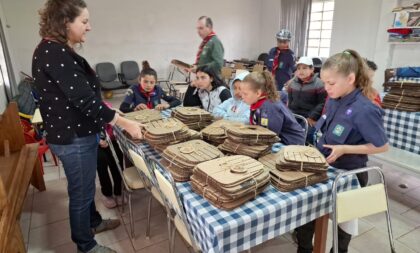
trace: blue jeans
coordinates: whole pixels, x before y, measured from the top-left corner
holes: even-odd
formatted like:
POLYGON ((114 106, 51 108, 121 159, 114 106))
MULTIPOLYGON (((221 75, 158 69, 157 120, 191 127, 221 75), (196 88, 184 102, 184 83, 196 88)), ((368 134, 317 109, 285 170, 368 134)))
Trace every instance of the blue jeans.
POLYGON ((313 127, 309 126, 308 128, 308 132, 306 138, 306 144, 316 145, 315 141, 315 137, 314 135, 316 130, 315 127, 313 127))
POLYGON ((92 229, 98 226, 102 221, 101 215, 97 212, 94 200, 96 186, 95 182, 97 162, 97 153, 98 141, 97 134, 85 137, 75 137, 72 144, 61 145, 53 144, 48 144, 53 153, 59 157, 63 164, 68 183, 69 207, 70 224, 72 240, 76 243, 79 250, 83 252, 87 252, 98 244, 96 243, 92 229))

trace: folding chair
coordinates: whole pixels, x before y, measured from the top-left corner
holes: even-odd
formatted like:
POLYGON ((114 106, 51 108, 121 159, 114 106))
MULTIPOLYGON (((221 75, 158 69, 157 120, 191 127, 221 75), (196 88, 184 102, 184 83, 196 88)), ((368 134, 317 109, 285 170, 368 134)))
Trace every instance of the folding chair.
POLYGON ((232 75, 234 71, 235 70, 230 67, 222 67, 221 71, 221 75, 223 82, 224 80, 226 84, 229 84, 229 82, 232 78, 232 75))
MULTIPOLYGON (((300 115, 296 114, 293 113, 294 116, 297 121, 302 127, 304 131, 305 135, 305 139, 308 133, 309 125, 309 124, 306 118, 300 115)), ((303 144, 305 144, 304 142, 303 144)))
POLYGON ((391 252, 395 253, 390 216, 388 209, 388 202, 387 193, 384 176, 379 167, 369 167, 340 173, 334 181, 332 190, 333 196, 333 252, 338 253, 338 231, 337 227, 338 223, 346 222, 355 219, 371 215, 382 212, 385 212, 387 221, 387 225, 391 252), (376 170, 380 175, 381 183, 343 192, 337 193, 338 181, 343 177, 350 175, 355 175, 359 173, 370 171, 371 170, 376 170))
POLYGON ((130 149, 129 153, 135 166, 140 172, 144 177, 143 176, 143 181, 145 188, 150 194, 149 200, 148 203, 147 224, 146 233, 146 238, 149 239, 150 237, 150 227, 151 213, 151 209, 152 199, 155 198, 162 206, 166 206, 165 205, 159 192, 155 185, 157 184, 156 181, 152 175, 143 157, 134 151, 130 149))
POLYGON ((167 79, 160 79, 159 78, 158 83, 165 83, 167 87, 166 89, 170 95, 174 96, 181 100, 182 101, 185 95, 186 90, 191 81, 191 78, 190 73, 185 72, 183 68, 184 67, 183 62, 175 59, 171 61, 171 69, 170 71, 167 79))
POLYGON ((131 237, 135 238, 134 223, 132 208, 132 200, 131 196, 134 191, 143 189, 145 186, 141 177, 135 166, 130 167, 126 167, 125 160, 123 158, 123 168, 120 167, 120 163, 115 151, 113 144, 108 135, 106 135, 109 146, 114 159, 121 175, 123 183, 122 195, 123 203, 123 207, 125 200, 125 193, 128 193, 129 216, 130 224, 131 237))
POLYGON ((159 190, 162 195, 167 211, 168 216, 168 227, 170 239, 170 253, 174 253, 175 239, 175 227, 182 237, 188 244, 192 248, 194 252, 201 252, 195 241, 190 229, 183 206, 182 202, 179 196, 174 182, 172 178, 169 173, 165 175, 161 172, 157 166, 159 162, 152 158, 150 161, 151 167, 156 178, 158 184, 159 190), (171 222, 174 224, 172 231, 171 229, 171 222))

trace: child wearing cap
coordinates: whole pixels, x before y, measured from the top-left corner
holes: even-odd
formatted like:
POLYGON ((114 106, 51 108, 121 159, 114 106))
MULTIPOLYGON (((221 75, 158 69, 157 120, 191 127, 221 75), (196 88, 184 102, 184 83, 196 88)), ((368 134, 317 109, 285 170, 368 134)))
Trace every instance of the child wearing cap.
POLYGON ((269 51, 269 55, 266 63, 268 70, 272 73, 275 78, 277 90, 280 91, 282 90, 284 85, 287 81, 291 79, 292 75, 295 65, 295 60, 294 53, 289 47, 289 43, 291 39, 291 34, 287 29, 282 29, 276 35, 277 42, 277 46, 273 48, 269 51))
POLYGON ((314 128, 315 123, 319 118, 323 109, 326 97, 326 92, 322 81, 314 72, 314 70, 312 58, 304 56, 301 57, 297 63, 297 69, 295 73, 295 77, 289 82, 287 89, 289 102, 288 101, 288 106, 291 111, 306 118, 309 125, 309 130, 305 141, 309 144, 313 144, 314 128))
POLYGON ((242 100, 241 91, 241 83, 243 80, 249 73, 248 71, 243 71, 235 76, 234 80, 230 84, 230 91, 233 97, 227 100, 215 107, 213 111, 214 116, 223 118, 229 120, 242 122, 246 124, 249 123, 250 110, 250 106, 242 100))

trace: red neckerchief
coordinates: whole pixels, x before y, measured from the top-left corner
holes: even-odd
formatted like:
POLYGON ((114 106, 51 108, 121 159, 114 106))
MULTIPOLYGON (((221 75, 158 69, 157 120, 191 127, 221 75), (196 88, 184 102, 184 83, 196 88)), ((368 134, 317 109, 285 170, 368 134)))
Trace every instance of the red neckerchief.
POLYGON ((154 95, 155 89, 154 87, 150 92, 146 92, 141 86, 142 85, 138 85, 140 93, 146 97, 147 99, 147 104, 146 104, 148 109, 153 109, 153 104, 151 100, 151 96, 154 95))
POLYGON ((212 37, 216 35, 214 31, 211 32, 211 33, 204 38, 199 47, 199 49, 197 53, 196 58, 195 64, 198 64, 198 62, 200 58, 202 52, 204 48, 204 47, 212 37))
POLYGON ((255 123, 253 119, 254 115, 256 110, 260 108, 267 99, 266 94, 262 94, 264 95, 255 103, 250 106, 251 113, 250 116, 250 125, 255 125, 255 123))
POLYGON ((282 48, 277 47, 276 55, 273 61, 272 74, 275 75, 275 71, 278 69, 279 65, 279 59, 281 52, 283 52, 289 49, 289 48, 287 45, 286 47, 282 47, 282 48))
POLYGON ((304 79, 300 79, 299 77, 299 81, 300 80, 302 84, 306 84, 310 83, 314 75, 315 74, 311 74, 311 75, 304 79))

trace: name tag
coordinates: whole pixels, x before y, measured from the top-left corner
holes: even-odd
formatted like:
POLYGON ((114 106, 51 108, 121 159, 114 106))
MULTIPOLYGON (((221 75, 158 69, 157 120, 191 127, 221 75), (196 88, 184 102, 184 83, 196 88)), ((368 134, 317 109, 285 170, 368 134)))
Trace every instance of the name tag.
POLYGON ((264 126, 268 126, 268 118, 261 118, 261 125, 264 126))

